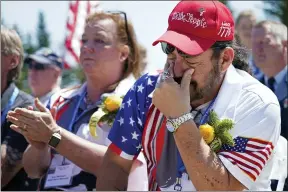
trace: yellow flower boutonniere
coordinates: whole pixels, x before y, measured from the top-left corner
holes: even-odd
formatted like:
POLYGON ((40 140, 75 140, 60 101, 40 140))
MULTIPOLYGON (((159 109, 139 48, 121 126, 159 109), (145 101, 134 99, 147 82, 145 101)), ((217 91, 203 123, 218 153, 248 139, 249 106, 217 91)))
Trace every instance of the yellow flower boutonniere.
POLYGON ((100 125, 101 127, 101 123, 105 123, 112 127, 114 120, 118 112, 122 102, 124 96, 121 97, 117 95, 111 95, 107 96, 103 96, 101 100, 102 101, 98 109, 91 117, 89 123, 89 129, 90 133, 93 137, 97 137, 96 129, 97 125, 100 125))
POLYGON ((236 145, 235 144, 231 134, 229 132, 234 126, 234 122, 230 119, 222 119, 221 121, 216 113, 217 112, 211 111, 209 115, 209 119, 208 123, 199 126, 199 129, 200 133, 205 141, 210 147, 214 152, 216 152, 220 150, 222 146, 222 145, 226 144, 232 146, 236 145))

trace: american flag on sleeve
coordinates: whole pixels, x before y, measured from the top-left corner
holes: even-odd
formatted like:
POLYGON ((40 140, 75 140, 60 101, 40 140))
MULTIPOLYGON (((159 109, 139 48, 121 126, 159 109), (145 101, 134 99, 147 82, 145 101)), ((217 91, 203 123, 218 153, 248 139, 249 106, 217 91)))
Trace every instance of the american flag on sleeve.
POLYGON ((157 72, 157 75, 150 75, 146 74, 136 81, 133 87, 128 91, 123 100, 119 111, 116 117, 112 128, 108 136, 107 143, 110 149, 125 159, 131 160, 136 159, 142 148, 142 136, 147 113, 152 101, 151 94, 155 88, 156 82, 159 75, 157 72))
POLYGON ((231 147, 233 146, 223 145, 223 146, 221 150, 217 155, 221 155, 227 159, 233 164, 237 166, 245 173, 254 181, 256 180, 257 176, 258 176, 268 160, 271 154, 274 147, 272 143, 272 142, 267 141, 255 138, 236 137, 234 140, 235 142, 235 146, 231 147))

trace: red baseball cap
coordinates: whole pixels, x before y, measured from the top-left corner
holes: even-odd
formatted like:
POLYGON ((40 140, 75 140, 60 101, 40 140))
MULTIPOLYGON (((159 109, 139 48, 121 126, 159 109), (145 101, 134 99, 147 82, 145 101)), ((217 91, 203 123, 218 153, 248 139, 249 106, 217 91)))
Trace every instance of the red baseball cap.
POLYGON ((229 9, 225 5, 218 1, 180 1, 173 10, 170 14, 168 21, 168 28, 166 32, 157 40, 153 44, 153 46, 157 45, 160 42, 165 42, 171 44, 185 53, 191 55, 197 55, 205 51, 211 47, 216 41, 230 41, 234 39, 234 22, 233 17, 229 9))

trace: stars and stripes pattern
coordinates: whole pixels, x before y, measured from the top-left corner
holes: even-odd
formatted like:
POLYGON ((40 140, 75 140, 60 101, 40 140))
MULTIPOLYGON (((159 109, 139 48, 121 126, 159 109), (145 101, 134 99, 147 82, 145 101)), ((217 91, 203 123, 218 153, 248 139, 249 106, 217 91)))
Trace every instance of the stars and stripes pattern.
POLYGON ((74 1, 70 1, 69 3, 68 20, 67 18, 66 29, 65 49, 64 56, 64 67, 68 69, 78 67, 81 43, 81 38, 84 31, 85 20, 87 16, 88 15, 98 10, 100 10, 99 7, 99 1, 83 1, 78 0, 74 1))
POLYGON ((156 147, 161 146, 155 138, 164 120, 163 114, 152 104, 152 94, 159 79, 159 72, 155 74, 146 74, 136 81, 136 82, 128 92, 124 98, 121 106, 116 118, 113 126, 108 137, 108 143, 110 149, 122 157, 130 160, 135 159, 143 148, 144 155, 147 161, 149 182, 149 189, 156 189, 155 177, 152 176, 152 172, 156 166, 157 158, 156 160, 157 155, 160 156, 160 150, 156 151, 156 147))
POLYGON ((108 137, 108 144, 111 149, 122 157, 131 160, 136 158, 140 152, 142 148, 142 137, 144 126, 145 121, 146 123, 146 115, 151 105, 152 99, 149 95, 155 88, 156 82, 159 75, 157 72, 157 75, 152 75, 146 74, 137 81, 135 83, 125 96, 120 107, 120 109, 116 117, 112 128, 108 137))
POLYGON ((274 148, 272 142, 266 141, 260 139, 254 138, 237 137, 233 140, 235 141, 235 146, 231 147, 233 146, 224 145, 221 150, 219 154, 227 159, 232 163, 236 165, 254 181, 255 181, 257 177, 258 177, 269 158, 274 148))

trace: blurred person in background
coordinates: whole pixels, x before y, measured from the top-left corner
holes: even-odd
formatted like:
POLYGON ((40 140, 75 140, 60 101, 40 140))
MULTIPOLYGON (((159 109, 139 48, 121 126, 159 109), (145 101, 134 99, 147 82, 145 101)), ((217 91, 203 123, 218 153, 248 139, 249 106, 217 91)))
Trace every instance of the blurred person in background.
POLYGON ((252 54, 252 45, 251 34, 253 26, 256 24, 256 17, 252 10, 247 10, 240 12, 235 22, 236 36, 238 41, 247 48, 250 54, 249 59, 249 65, 253 74, 255 78, 259 80, 262 76, 263 78, 263 74, 257 66, 255 65, 252 54))
MULTIPOLYGON (((270 88, 276 95, 280 104, 281 110, 281 135, 287 139, 288 139, 288 85, 287 52, 287 27, 283 24, 278 22, 270 21, 265 20, 258 23, 253 27, 252 34, 252 45, 253 56, 256 66, 262 71, 264 75, 260 80, 263 84, 270 88)), ((288 183, 286 178, 284 191, 288 191, 288 183)), ((276 184, 272 182, 272 188, 276 189, 276 184)))
POLYGON ((41 102, 46 106, 51 95, 60 90, 63 65, 62 59, 49 48, 41 48, 33 54, 28 56, 25 61, 28 65, 28 78, 29 86, 31 90, 34 97, 38 97, 41 102))
POLYGON ((274 92, 278 99, 281 106, 281 115, 282 119, 281 126, 281 135, 288 139, 288 114, 287 99, 288 95, 287 90, 288 83, 287 70, 287 28, 284 24, 272 21, 262 21, 255 25, 252 31, 253 53, 254 60, 257 67, 264 73, 264 77, 261 78, 260 81, 267 86, 274 92))
MULTIPOLYGON (((63 90, 53 95, 48 104, 51 112, 46 108, 36 98, 35 105, 40 112, 33 111, 25 109, 17 109, 8 113, 8 119, 15 124, 11 128, 27 137, 32 141, 24 155, 23 164, 30 177, 37 178, 44 176, 41 180, 40 190, 80 190, 82 191, 95 189, 98 170, 101 165, 104 154, 107 148, 105 141, 111 128, 108 125, 96 126, 97 137, 91 137, 89 130, 89 122, 101 103, 101 97, 108 94, 123 92, 123 90, 118 90, 118 86, 119 82, 126 78, 132 73, 136 80, 141 74, 141 67, 140 52, 133 25, 126 18, 126 13, 122 12, 99 12, 91 15, 87 18, 83 36, 82 37, 82 45, 80 53, 80 65, 86 77, 86 82, 81 86, 63 90)), ((140 155, 133 165, 129 179, 128 190, 138 190, 143 191, 148 190, 147 168, 144 156, 140 155)), ((129 103, 125 103, 120 107, 129 107, 129 103)), ((123 138, 123 142, 132 138, 123 138)), ((126 92, 131 87, 126 87, 126 92)))
POLYGON ((33 98, 26 93, 18 89, 15 82, 20 75, 23 63, 24 55, 21 39, 20 38, 16 31, 1 26, 1 191, 32 191, 37 189, 38 179, 33 180, 28 178, 26 173, 23 168, 22 161, 22 156, 28 144, 25 138, 20 134, 11 129, 10 128, 11 123, 7 121, 6 116, 9 110, 12 110, 18 107, 25 107, 33 104, 33 98))

